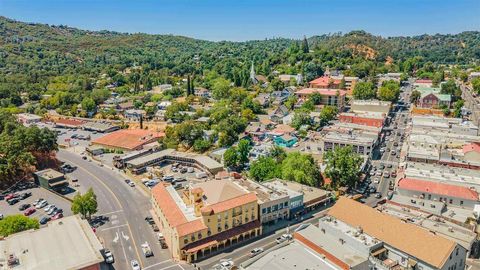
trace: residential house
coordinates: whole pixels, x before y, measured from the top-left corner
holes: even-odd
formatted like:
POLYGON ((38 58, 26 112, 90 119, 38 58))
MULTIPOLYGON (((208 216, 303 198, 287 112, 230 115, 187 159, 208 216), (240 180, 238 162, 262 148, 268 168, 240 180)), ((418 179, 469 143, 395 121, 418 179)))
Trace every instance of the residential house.
POLYGON ((133 109, 129 109, 125 111, 124 112, 124 117, 130 121, 140 121, 141 118, 145 119, 146 113, 146 111, 145 110, 133 109))
POLYGON ((320 105, 326 106, 324 105, 336 106, 341 112, 345 105, 346 90, 332 89, 307 88, 305 88, 295 92, 300 102, 301 101, 306 101, 312 94, 316 93, 320 94, 321 98, 320 105))
POLYGON ((284 117, 289 114, 289 110, 284 104, 280 105, 269 115, 271 121, 278 123, 281 123, 284 117))

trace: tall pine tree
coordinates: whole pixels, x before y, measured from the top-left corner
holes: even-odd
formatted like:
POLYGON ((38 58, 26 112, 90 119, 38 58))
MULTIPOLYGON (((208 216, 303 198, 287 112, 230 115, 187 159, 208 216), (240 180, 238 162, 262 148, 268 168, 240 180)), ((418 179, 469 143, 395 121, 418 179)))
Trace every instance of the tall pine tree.
POLYGON ((190 89, 191 85, 190 80, 190 75, 188 75, 187 78, 187 89, 186 94, 187 98, 189 96, 191 91, 190 89))
POLYGON ((305 35, 303 40, 302 47, 302 51, 305 53, 309 53, 309 47, 308 42, 306 37, 305 35))
POLYGON ((190 95, 195 95, 194 84, 194 76, 192 76, 191 81, 190 92, 191 90, 190 95))

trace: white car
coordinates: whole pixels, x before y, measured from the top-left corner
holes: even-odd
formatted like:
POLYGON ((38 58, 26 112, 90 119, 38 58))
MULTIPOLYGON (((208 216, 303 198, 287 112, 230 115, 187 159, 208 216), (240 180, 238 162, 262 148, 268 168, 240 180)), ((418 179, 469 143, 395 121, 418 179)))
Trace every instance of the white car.
POLYGON ((141 270, 141 268, 137 260, 131 260, 131 264, 132 270, 141 270))
POLYGON ((105 250, 104 257, 105 255, 105 261, 107 264, 111 264, 114 263, 114 258, 113 253, 109 250, 105 250))
POLYGON ((134 182, 130 182, 127 184, 131 187, 135 187, 135 183, 134 182))
POLYGON ((265 250, 262 248, 256 248, 250 251, 250 257, 253 257, 263 252, 265 250))
POLYGON ((45 199, 44 201, 40 202, 36 205, 36 209, 40 209, 48 205, 48 203, 45 199))
POLYGON ((44 208, 45 213, 46 212, 49 212, 51 209, 57 207, 55 205, 51 204, 47 206, 44 208))
POLYGON ((55 207, 50 208, 48 212, 47 213, 48 215, 52 215, 55 210, 57 210, 57 207, 53 206, 55 207))
POLYGON ((222 267, 221 269, 231 269, 234 265, 233 261, 224 261, 220 263, 221 268, 222 267))

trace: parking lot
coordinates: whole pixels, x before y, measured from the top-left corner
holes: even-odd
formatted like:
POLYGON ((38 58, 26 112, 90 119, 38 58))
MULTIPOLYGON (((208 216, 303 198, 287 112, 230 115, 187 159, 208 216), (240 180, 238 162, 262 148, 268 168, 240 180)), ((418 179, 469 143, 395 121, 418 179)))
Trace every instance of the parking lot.
MULTIPOLYGON (((13 205, 9 205, 5 199, 0 200, 0 214, 4 214, 4 217, 11 215, 24 214, 25 210, 19 210, 20 207, 25 204, 30 204, 30 208, 34 201, 38 199, 44 199, 48 201, 48 205, 52 204, 59 208, 63 209, 63 215, 66 216, 72 215, 71 208, 71 203, 67 200, 49 191, 39 187, 33 187, 22 190, 18 190, 14 191, 19 195, 26 193, 31 193, 32 195, 25 199, 21 200, 13 205)), ((39 220, 44 217, 49 215, 43 209, 38 209, 32 214, 28 217, 36 218, 39 220)))

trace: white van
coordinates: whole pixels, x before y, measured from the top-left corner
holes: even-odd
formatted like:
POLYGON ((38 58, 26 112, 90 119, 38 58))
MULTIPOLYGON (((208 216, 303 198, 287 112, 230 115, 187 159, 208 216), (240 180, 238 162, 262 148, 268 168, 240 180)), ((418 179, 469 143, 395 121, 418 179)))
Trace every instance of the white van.
POLYGON ((203 178, 207 178, 207 174, 204 172, 199 172, 195 174, 196 178, 200 179, 203 178))

